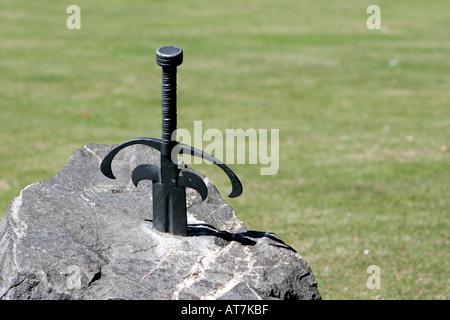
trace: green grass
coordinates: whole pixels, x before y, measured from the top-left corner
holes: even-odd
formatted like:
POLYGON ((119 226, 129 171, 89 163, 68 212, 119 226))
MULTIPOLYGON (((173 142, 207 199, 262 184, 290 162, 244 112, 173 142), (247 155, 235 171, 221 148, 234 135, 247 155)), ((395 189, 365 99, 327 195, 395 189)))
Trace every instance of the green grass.
MULTIPOLYGON (((227 200, 248 228, 274 232, 300 252, 314 270, 323 299, 449 299, 450 145, 450 40, 448 36, 450 1, 379 1, 383 30, 367 30, 366 25, 368 1, 271 1, 267 0, 229 1, 52 1, 39 2, 3 0, 0 13, 0 208, 3 215, 11 201, 26 185, 55 176, 78 148, 88 143, 113 144, 138 136, 160 137, 160 69, 155 62, 154 52, 160 45, 175 44, 183 48, 186 57, 178 75, 179 127, 192 130, 194 120, 203 120, 203 128, 280 129, 280 162, 278 175, 261 177, 258 165, 231 165, 244 184, 244 193, 240 198, 227 200), (82 30, 66 29, 67 6, 75 3, 81 7, 82 30), (377 264, 381 269, 381 290, 368 290, 366 268, 377 264), (398 63, 394 68, 389 65, 395 59, 398 63)), ((195 165, 194 169, 208 174, 224 196, 230 189, 225 175, 211 166, 195 165)))

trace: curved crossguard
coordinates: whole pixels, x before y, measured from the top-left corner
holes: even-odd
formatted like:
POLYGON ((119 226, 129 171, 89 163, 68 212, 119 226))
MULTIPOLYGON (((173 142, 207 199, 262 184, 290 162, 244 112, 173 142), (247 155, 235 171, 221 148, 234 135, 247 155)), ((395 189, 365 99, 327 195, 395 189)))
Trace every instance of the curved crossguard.
POLYGON ((172 135, 177 126, 176 97, 176 67, 183 62, 183 53, 181 49, 175 46, 163 46, 156 51, 156 61, 162 68, 162 139, 142 137, 129 140, 112 149, 104 158, 100 166, 101 172, 108 178, 115 179, 112 169, 112 161, 119 151, 131 145, 142 144, 158 150, 161 154, 161 161, 160 166, 149 164, 138 165, 132 172, 132 181, 136 187, 141 180, 152 180, 153 208, 153 227, 161 231, 173 233, 177 235, 187 236, 186 196, 185 189, 187 187, 197 190, 204 201, 208 193, 208 189, 202 178, 192 170, 178 168, 178 154, 187 154, 205 159, 215 164, 225 172, 231 181, 232 190, 228 197, 238 197, 242 192, 242 185, 238 178, 231 169, 218 159, 207 153, 188 145, 172 141, 172 135))
MULTIPOLYGON (((215 164, 225 172, 231 181, 232 190, 228 197, 232 198, 237 197, 242 194, 243 188, 241 182, 232 170, 217 158, 205 152, 191 146, 181 143, 177 143, 172 150, 172 155, 179 154, 186 154, 202 158, 215 164)), ((101 163, 101 171, 107 178, 116 179, 112 171, 112 161, 119 151, 131 145, 140 144, 146 145, 160 151, 163 144, 163 140, 154 138, 143 137, 131 139, 119 145, 110 151, 101 163)), ((132 181, 136 187, 140 181, 146 179, 161 182, 160 170, 158 166, 147 164, 142 164, 134 169, 132 175, 132 181), (158 168, 157 174, 146 171, 142 168, 150 166, 158 168)), ((190 187, 198 191, 202 196, 202 193, 193 186, 186 185, 186 187, 190 187)), ((192 172, 185 169, 178 170, 181 172, 192 172)), ((206 199, 206 195, 202 199, 206 199)))

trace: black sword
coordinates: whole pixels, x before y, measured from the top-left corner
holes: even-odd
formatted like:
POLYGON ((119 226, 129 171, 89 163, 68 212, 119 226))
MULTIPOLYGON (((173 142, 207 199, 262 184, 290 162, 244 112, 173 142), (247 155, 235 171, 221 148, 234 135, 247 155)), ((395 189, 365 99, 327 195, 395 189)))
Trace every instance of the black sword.
POLYGON ((219 166, 228 176, 232 185, 232 190, 228 197, 238 197, 242 192, 242 185, 238 178, 231 169, 215 157, 189 145, 178 143, 171 138, 177 127, 177 110, 176 79, 177 67, 183 62, 183 51, 177 46, 162 46, 156 52, 156 63, 162 67, 162 139, 150 138, 145 137, 132 139, 112 149, 103 160, 100 167, 103 174, 112 179, 116 179, 111 168, 112 160, 119 151, 126 147, 136 144, 143 144, 159 150, 161 155, 160 166, 149 164, 141 164, 132 171, 132 181, 136 187, 141 180, 152 180, 153 210, 153 227, 161 231, 178 235, 187 236, 186 192, 184 188, 189 187, 195 189, 205 201, 208 192, 205 183, 201 177, 192 171, 178 168, 178 154, 182 153, 203 158, 219 166))

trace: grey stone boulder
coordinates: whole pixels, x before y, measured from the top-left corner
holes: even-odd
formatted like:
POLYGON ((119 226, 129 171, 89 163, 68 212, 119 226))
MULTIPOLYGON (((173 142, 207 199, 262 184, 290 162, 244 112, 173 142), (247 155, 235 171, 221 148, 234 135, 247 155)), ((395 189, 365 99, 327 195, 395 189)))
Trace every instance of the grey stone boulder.
POLYGON ((208 179, 204 177, 209 194, 204 202, 196 191, 187 188, 188 224, 188 237, 183 237, 162 233, 152 228, 152 214, 151 181, 142 181, 137 188, 131 184, 131 172, 136 165, 143 163, 159 163, 159 153, 151 148, 137 145, 122 150, 113 161, 113 171, 118 179, 112 180, 104 177, 99 169, 100 162, 113 146, 90 144, 79 149, 69 160, 64 169, 51 179, 28 186, 13 200, 0 224, 0 299, 235 299, 321 299, 313 273, 304 259, 293 249, 272 233, 247 230, 208 179))

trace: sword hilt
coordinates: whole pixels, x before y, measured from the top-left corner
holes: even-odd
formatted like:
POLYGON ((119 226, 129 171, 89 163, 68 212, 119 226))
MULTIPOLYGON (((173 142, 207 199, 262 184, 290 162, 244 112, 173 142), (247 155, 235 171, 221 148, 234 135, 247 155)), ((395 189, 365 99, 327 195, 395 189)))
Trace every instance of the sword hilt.
POLYGON ((170 158, 172 148, 176 142, 172 140, 172 134, 177 128, 177 96, 176 92, 177 88, 177 68, 183 61, 183 53, 182 49, 176 46, 162 46, 156 50, 156 63, 162 67, 162 137, 163 143, 161 152, 166 158, 170 158))
POLYGON ((178 144, 171 136, 177 128, 177 86, 176 79, 177 67, 183 62, 183 52, 181 48, 174 46, 164 46, 156 49, 156 63, 162 67, 162 139, 148 138, 140 138, 132 139, 112 149, 102 161, 100 168, 103 174, 108 177, 114 179, 111 166, 113 159, 118 152, 124 148, 136 144, 143 144, 159 150, 161 154, 161 162, 159 167, 152 164, 141 164, 132 171, 132 180, 135 186, 142 180, 147 179, 152 181, 153 213, 153 227, 159 230, 185 236, 187 235, 187 221, 186 196, 185 188, 189 187, 198 191, 204 201, 207 197, 208 189, 202 178, 193 172, 186 169, 179 169, 176 162, 172 161, 172 148, 178 156, 181 152, 209 160, 221 168, 228 176, 232 184, 232 191, 228 197, 238 197, 242 192, 242 185, 237 177, 224 163, 203 151, 184 144, 178 144))

